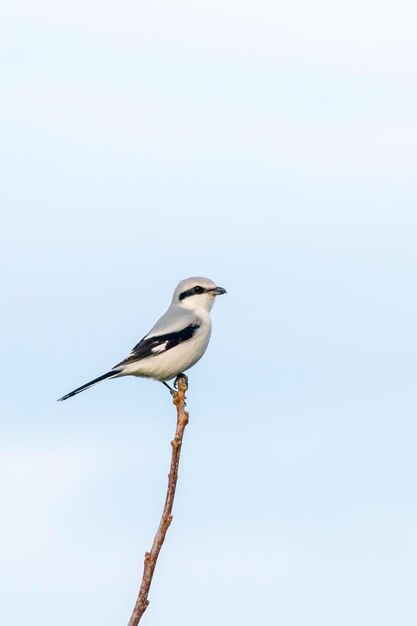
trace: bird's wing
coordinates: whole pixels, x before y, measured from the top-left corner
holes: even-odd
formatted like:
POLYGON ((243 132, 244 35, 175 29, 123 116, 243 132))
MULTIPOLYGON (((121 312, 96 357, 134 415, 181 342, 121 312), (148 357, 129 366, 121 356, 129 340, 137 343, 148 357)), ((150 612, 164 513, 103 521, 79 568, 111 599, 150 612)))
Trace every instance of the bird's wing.
POLYGON ((186 327, 193 324, 201 324, 201 319, 194 312, 188 311, 173 304, 168 309, 157 321, 145 337, 152 337, 180 331, 186 327))
POLYGON ((150 357, 155 356, 173 348, 183 342, 190 340, 197 332, 202 324, 195 322, 186 326, 179 330, 151 336, 147 335, 136 345, 126 359, 117 364, 115 368, 133 363, 139 360, 150 357))

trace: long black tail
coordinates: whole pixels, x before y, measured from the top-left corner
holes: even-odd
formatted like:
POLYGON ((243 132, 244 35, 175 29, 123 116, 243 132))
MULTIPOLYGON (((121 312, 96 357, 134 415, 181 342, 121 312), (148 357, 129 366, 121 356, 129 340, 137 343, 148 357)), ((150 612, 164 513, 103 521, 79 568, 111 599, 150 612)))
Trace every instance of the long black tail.
POLYGON ((112 370, 87 383, 58 399, 58 401, 62 401, 67 399, 85 390, 99 382, 103 380, 117 376, 121 370, 112 370))

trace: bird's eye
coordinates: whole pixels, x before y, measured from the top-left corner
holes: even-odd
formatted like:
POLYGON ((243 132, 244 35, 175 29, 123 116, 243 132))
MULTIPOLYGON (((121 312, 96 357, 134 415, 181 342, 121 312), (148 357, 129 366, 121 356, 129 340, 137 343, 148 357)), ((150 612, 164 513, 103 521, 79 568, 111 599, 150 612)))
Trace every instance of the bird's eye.
POLYGON ((200 294, 204 292, 204 290, 201 286, 197 286, 194 288, 194 292, 197 294, 200 294))

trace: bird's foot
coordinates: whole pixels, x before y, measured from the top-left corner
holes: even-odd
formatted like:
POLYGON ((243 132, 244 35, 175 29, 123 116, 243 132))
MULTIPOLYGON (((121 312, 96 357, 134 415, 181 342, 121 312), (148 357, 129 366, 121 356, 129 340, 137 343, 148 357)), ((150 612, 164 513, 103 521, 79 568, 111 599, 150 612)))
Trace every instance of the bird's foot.
POLYGON ((178 387, 178 383, 181 377, 182 378, 183 378, 185 382, 186 388, 187 391, 188 387, 188 377, 183 373, 179 373, 176 378, 173 384, 174 384, 174 387, 177 391, 178 387))

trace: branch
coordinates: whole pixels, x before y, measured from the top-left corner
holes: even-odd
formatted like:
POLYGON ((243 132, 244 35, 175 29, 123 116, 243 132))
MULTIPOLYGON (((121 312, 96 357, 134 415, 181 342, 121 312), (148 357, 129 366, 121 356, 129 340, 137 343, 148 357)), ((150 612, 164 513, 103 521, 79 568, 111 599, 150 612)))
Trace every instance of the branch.
POLYGON ((137 626, 149 604, 148 595, 160 550, 164 542, 166 534, 172 520, 172 512, 178 475, 179 462, 184 431, 187 424, 189 415, 185 408, 185 392, 187 391, 188 381, 187 377, 183 374, 177 380, 177 390, 173 397, 173 403, 176 407, 177 411, 177 421, 176 430, 174 438, 171 442, 172 452, 170 470, 168 477, 168 485, 165 503, 158 529, 155 535, 152 547, 150 551, 145 553, 143 574, 140 589, 132 615, 127 626, 137 626))

